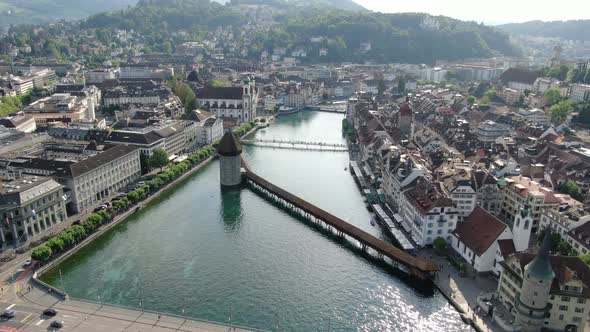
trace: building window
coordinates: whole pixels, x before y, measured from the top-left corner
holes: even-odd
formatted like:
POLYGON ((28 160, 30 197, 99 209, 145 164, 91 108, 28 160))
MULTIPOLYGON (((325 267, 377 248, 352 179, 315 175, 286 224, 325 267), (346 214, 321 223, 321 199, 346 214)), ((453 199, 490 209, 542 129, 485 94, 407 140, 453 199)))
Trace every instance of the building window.
POLYGON ((562 296, 561 298, 562 302, 568 302, 570 301, 570 297, 568 296, 562 296))
POLYGON ((576 313, 582 313, 584 312, 584 308, 576 307, 575 310, 576 313))
POLYGON ((568 310, 568 306, 564 305, 560 305, 559 308, 559 310, 563 311, 567 311, 568 310))
POLYGON ((559 316, 559 320, 561 320, 562 321, 564 317, 564 315, 562 314, 560 315, 559 316))
POLYGON ((578 298, 577 303, 582 304, 586 303, 586 299, 584 298, 578 298))

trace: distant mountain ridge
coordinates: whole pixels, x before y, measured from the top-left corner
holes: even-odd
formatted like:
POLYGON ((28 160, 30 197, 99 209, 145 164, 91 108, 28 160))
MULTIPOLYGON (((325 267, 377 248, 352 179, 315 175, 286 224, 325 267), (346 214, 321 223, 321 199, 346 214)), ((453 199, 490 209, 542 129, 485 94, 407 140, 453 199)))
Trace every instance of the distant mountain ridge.
POLYGON ((572 20, 568 21, 552 21, 548 22, 540 21, 532 21, 521 23, 515 23, 500 25, 496 27, 515 35, 527 35, 541 37, 552 37, 561 38, 569 40, 577 40, 590 41, 590 20, 572 20))
MULTIPOLYGON (((416 63, 433 63, 437 60, 454 60, 517 54, 519 50, 511 43, 507 34, 493 27, 458 20, 447 17, 416 13, 386 14, 363 10, 352 11, 332 8, 328 5, 340 0, 235 0, 225 5, 205 0, 140 0, 137 5, 129 10, 94 15, 82 22, 82 27, 93 29, 108 29, 113 28, 133 30, 156 42, 153 46, 157 49, 164 39, 176 45, 174 38, 170 38, 174 31, 192 32, 196 31, 209 32, 222 28, 240 31, 257 22, 272 22, 271 28, 261 29, 235 37, 242 40, 231 41, 226 39, 217 40, 217 47, 231 54, 237 49, 252 59, 260 58, 263 53, 283 49, 290 54, 297 50, 306 52, 305 62, 356 62, 373 61, 381 63, 399 62, 416 63), (261 9, 249 8, 250 5, 259 5, 261 9)), ((192 37, 191 41, 198 40, 203 37, 192 37)))
POLYGON ((100 12, 124 9, 131 5, 135 5, 138 0, 0 0, 0 29, 5 28, 11 25, 22 24, 39 24, 53 22, 62 19, 80 19, 100 12))
POLYGON ((366 11, 367 9, 362 6, 351 0, 240 0, 236 1, 224 0, 214 0, 217 2, 224 4, 228 2, 246 4, 267 4, 273 6, 284 4, 294 5, 300 7, 319 7, 336 9, 352 11, 366 11))

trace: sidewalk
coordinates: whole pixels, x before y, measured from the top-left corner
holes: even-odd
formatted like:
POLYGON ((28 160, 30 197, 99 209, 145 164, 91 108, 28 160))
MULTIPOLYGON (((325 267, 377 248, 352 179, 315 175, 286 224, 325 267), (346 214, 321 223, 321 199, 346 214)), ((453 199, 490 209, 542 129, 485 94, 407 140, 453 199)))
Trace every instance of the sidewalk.
POLYGON ((486 332, 490 331, 500 331, 499 327, 494 325, 490 316, 485 316, 483 313, 479 315, 475 314, 477 303, 477 296, 484 293, 494 292, 497 288, 497 282, 489 277, 485 276, 477 276, 476 278, 468 277, 461 277, 458 271, 443 257, 436 255, 433 249, 420 249, 419 256, 430 259, 436 263, 441 269, 438 273, 434 283, 456 308, 468 318, 472 320, 477 330, 486 332))

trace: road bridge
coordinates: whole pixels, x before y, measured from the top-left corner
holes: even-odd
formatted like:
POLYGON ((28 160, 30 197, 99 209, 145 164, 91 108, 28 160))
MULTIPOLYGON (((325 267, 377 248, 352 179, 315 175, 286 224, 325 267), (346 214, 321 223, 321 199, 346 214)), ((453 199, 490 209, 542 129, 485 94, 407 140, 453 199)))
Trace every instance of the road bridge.
POLYGON ((246 183, 266 196, 286 208, 316 223, 323 223, 330 231, 334 230, 338 236, 343 237, 347 236, 353 239, 359 243, 362 250, 373 249, 381 259, 389 258, 393 266, 411 275, 423 280, 429 280, 433 278, 438 268, 433 262, 427 259, 413 256, 385 242, 347 222, 287 191, 271 183, 253 172, 245 161, 242 158, 242 167, 245 170, 242 175, 246 183))

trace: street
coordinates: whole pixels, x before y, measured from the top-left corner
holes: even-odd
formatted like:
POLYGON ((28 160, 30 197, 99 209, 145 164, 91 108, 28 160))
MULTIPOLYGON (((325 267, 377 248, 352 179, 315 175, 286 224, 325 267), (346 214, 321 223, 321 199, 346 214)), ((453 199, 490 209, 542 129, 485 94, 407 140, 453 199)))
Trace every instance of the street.
MULTIPOLYGON (((232 327, 212 323, 188 320, 180 317, 173 317, 151 312, 146 312, 74 300, 61 301, 57 298, 36 287, 29 291, 26 287, 20 296, 9 301, 4 297, 0 303, 1 310, 14 310, 17 317, 7 320, 0 320, 0 332, 5 331, 15 332, 28 331, 53 331, 50 325, 54 320, 63 321, 63 326, 59 331, 82 331, 86 332, 123 331, 196 331, 209 332, 234 331, 232 327), (50 307, 58 311, 55 317, 42 316, 42 311, 50 307)), ((247 331, 238 327, 235 331, 247 331)))

